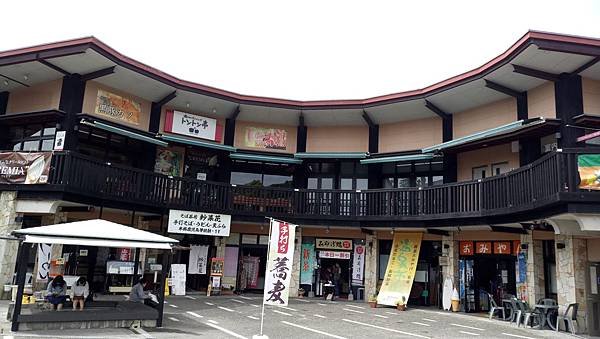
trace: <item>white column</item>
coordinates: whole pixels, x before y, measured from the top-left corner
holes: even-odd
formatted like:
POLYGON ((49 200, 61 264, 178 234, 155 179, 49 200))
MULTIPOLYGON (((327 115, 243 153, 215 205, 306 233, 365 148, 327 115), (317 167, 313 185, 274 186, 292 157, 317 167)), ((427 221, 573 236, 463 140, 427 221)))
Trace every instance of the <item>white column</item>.
POLYGON ((377 266, 379 253, 378 244, 378 240, 375 232, 372 234, 367 234, 366 237, 365 270, 364 276, 365 286, 365 292, 364 301, 367 302, 369 297, 377 293, 378 273, 378 268, 377 266))

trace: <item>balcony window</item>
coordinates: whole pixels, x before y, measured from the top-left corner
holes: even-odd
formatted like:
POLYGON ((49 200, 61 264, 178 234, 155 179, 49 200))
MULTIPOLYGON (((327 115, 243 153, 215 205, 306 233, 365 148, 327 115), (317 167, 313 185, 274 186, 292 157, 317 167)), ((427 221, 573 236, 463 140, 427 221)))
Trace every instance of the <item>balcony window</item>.
POLYGON ((280 187, 289 188, 293 187, 293 178, 291 174, 293 167, 286 165, 275 165, 259 163, 253 163, 241 161, 234 161, 234 168, 235 170, 231 172, 231 177, 230 184, 266 187, 280 187))
POLYGON ((29 152, 36 151, 52 151, 54 144, 54 137, 56 130, 55 123, 48 123, 46 124, 38 124, 14 126, 10 126, 8 133, 8 148, 14 151, 25 151, 29 152))

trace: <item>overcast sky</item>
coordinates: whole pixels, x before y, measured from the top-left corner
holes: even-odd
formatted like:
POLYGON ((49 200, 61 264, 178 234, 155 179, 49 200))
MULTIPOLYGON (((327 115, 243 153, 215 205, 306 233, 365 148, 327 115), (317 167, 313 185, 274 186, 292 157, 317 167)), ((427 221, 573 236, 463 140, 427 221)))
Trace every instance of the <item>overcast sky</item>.
POLYGON ((303 100, 326 99, 358 99, 420 88, 479 66, 504 51, 530 29, 596 37, 600 37, 600 1, 528 1, 524 0, 480 1, 348 1, 317 0, 285 1, 202 1, 60 1, 6 1, 2 6, 0 50, 4 50, 92 35, 124 54, 180 78, 244 94, 303 100))

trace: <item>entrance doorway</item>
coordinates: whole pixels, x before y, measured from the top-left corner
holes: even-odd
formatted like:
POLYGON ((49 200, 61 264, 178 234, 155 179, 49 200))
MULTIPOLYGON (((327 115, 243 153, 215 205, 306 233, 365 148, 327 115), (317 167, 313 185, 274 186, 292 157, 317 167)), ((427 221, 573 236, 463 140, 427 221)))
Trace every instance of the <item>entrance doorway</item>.
POLYGON ((321 268, 320 275, 321 284, 325 284, 328 280, 335 284, 334 280, 339 276, 339 280, 338 284, 339 288, 339 297, 345 297, 349 294, 350 288, 350 270, 351 268, 349 259, 325 258, 319 258, 319 267, 321 268))
POLYGON ((497 304, 501 304, 503 297, 508 294, 516 295, 515 257, 510 255, 495 255, 491 256, 477 256, 466 259, 461 259, 460 266, 460 287, 462 303, 466 312, 480 312, 489 311, 490 305, 488 294, 491 294, 497 304))
POLYGON ((241 248, 239 256, 237 277, 238 277, 237 285, 240 292, 248 291, 251 292, 263 292, 266 273, 266 266, 265 264, 267 260, 268 248, 266 245, 252 245, 244 244, 241 248))
POLYGON ((588 334, 591 336, 600 336, 600 279, 599 281, 600 273, 600 262, 596 262, 594 263, 590 263, 588 270, 589 272, 587 280, 588 280, 587 314, 587 322, 588 334))

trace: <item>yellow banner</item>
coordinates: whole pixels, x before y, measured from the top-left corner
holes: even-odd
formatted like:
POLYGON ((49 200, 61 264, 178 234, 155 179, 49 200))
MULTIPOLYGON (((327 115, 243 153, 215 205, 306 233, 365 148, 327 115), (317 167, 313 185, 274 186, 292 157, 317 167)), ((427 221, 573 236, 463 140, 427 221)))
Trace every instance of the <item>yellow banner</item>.
POLYGON ((377 298, 377 303, 384 305, 394 306, 400 303, 407 304, 416 270, 419 254, 422 237, 422 233, 395 233, 392 247, 388 262, 384 279, 377 298))

